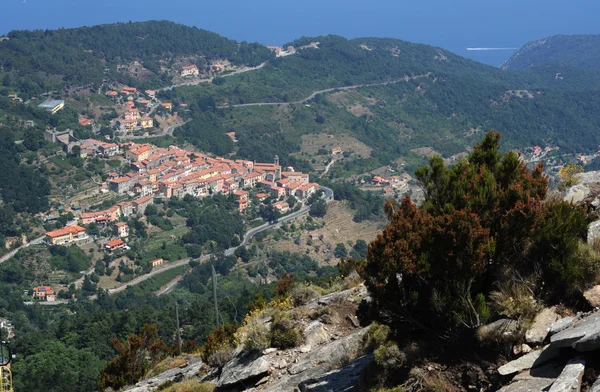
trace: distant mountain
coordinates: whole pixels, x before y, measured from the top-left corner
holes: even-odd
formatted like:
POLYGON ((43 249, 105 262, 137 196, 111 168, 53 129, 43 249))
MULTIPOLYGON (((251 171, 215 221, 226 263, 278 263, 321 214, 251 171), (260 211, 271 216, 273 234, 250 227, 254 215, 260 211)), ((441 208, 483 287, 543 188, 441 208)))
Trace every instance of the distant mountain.
POLYGON ((600 69, 600 35, 558 35, 530 42, 525 45, 506 61, 501 66, 502 69, 516 70, 523 69, 544 64, 566 64, 581 68, 590 69, 600 69))

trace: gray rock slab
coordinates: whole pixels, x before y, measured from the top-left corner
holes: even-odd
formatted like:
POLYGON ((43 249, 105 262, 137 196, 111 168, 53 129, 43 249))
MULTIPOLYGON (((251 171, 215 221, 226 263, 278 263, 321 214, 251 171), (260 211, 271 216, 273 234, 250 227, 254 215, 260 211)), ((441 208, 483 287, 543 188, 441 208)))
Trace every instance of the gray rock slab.
POLYGON ((328 372, 318 378, 302 382, 298 386, 301 392, 346 392, 357 391, 359 382, 362 376, 363 371, 373 359, 373 355, 369 355, 358 358, 342 368, 328 372))
POLYGON ((139 382, 135 385, 124 390, 124 392, 150 392, 155 390, 163 383, 177 379, 189 379, 197 376, 200 368, 202 365, 202 360, 198 357, 190 359, 186 366, 170 369, 156 376, 139 382))
POLYGON ((512 374, 541 365, 558 356, 560 351, 558 348, 547 345, 542 349, 534 351, 525 355, 502 366, 498 370, 499 374, 504 375, 512 374))
POLYGON ((221 375, 217 383, 218 388, 236 385, 236 384, 245 385, 248 380, 253 379, 259 379, 269 374, 270 365, 268 361, 263 357, 252 359, 246 355, 237 357, 228 362, 223 368, 221 375))
POLYGON ((524 380, 515 382, 502 388, 497 392, 539 392, 545 390, 554 382, 554 379, 535 378, 537 379, 524 380))
POLYGON ((546 379, 554 381, 560 375, 563 370, 565 366, 565 360, 555 360, 540 366, 530 369, 525 370, 516 375, 512 380, 512 382, 519 381, 541 379, 546 379))
POLYGON ((590 389, 589 392, 600 392, 600 376, 594 383, 590 389))
POLYGON ((528 343, 535 344, 539 344, 543 343, 550 330, 551 326, 558 320, 560 319, 560 315, 556 312, 556 307, 544 308, 540 313, 538 313, 535 317, 531 327, 526 331, 525 338, 528 343))
POLYGON ((313 321, 304 329, 305 343, 308 346, 314 347, 320 345, 329 341, 330 337, 324 326, 321 322, 317 321, 313 321))
POLYGON ((550 340, 553 347, 572 347, 576 350, 581 352, 590 351, 600 348, 600 311, 586 316, 573 322, 571 326, 552 336, 550 340))
POLYGON ((571 326, 575 319, 574 317, 565 317, 555 322, 551 327, 549 333, 551 336, 571 326))
POLYGON ((291 365, 288 369, 289 373, 293 375, 301 373, 317 365, 324 364, 329 364, 329 370, 336 365, 344 362, 349 358, 353 358, 358 354, 364 334, 368 331, 368 327, 358 330, 353 333, 328 344, 315 348, 304 356, 300 357, 298 362, 291 365))
POLYGON ((585 361, 576 359, 570 361, 550 388, 549 392, 579 392, 581 389, 582 378, 585 370, 585 361))

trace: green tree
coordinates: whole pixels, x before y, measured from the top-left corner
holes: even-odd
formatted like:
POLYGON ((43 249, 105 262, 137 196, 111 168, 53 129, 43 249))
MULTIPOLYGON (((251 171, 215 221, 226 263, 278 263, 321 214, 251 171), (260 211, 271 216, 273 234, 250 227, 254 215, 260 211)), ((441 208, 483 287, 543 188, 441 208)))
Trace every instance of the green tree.
POLYGON ((325 201, 323 200, 319 200, 312 204, 310 208, 309 213, 312 217, 317 217, 321 218, 325 216, 327 212, 327 205, 325 201))
POLYGON ((334 252, 334 256, 337 258, 343 258, 347 257, 348 253, 345 244, 341 243, 337 243, 334 252))
POLYGON ((496 281, 522 276, 536 278, 541 269, 544 285, 538 277, 536 295, 548 298, 557 293, 570 293, 569 288, 573 286, 567 279, 577 276, 583 265, 576 253, 577 245, 582 243, 587 228, 586 211, 563 202, 544 202, 548 182, 540 164, 530 172, 514 152, 499 154, 500 135, 490 131, 467 158, 448 169, 439 157, 432 158, 429 166, 418 169, 416 174, 425 194, 425 200, 419 209, 407 196, 398 204, 393 200, 385 204, 390 223, 370 246, 366 263, 358 268, 381 311, 392 316, 397 328, 432 330, 448 332, 480 326, 489 314, 485 301, 496 281), (553 243, 574 245, 556 248, 553 243), (558 279, 548 280, 557 273, 558 279))

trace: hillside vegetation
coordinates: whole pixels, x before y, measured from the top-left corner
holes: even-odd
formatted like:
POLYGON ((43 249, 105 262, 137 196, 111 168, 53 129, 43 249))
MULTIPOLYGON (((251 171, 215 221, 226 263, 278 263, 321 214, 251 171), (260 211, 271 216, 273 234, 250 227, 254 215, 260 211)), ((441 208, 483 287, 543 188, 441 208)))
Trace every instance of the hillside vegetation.
POLYGON ((600 35, 557 35, 530 42, 526 44, 501 65, 502 69, 518 70, 540 65, 545 64, 568 64, 577 67, 587 69, 600 69, 600 51, 598 50, 600 43, 600 35))
POLYGON ((133 85, 141 82, 116 72, 116 65, 137 61, 148 71, 149 75, 145 77, 147 85, 168 85, 169 79, 161 68, 161 61, 168 62, 180 56, 201 57, 207 59, 227 59, 236 64, 257 65, 271 57, 270 51, 260 44, 238 43, 211 32, 166 21, 152 21, 139 23, 123 23, 71 29, 24 31, 13 31, 8 34, 8 40, 0 42, 0 72, 4 87, 14 86, 23 94, 35 94, 66 85, 100 84, 106 76, 118 78, 133 85))

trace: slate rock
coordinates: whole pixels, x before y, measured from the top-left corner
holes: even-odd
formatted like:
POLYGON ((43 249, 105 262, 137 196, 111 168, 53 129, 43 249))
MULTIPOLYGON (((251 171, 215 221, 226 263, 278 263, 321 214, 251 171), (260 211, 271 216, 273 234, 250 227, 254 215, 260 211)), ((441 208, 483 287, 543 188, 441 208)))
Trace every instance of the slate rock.
POLYGON ((539 392, 549 387, 554 381, 554 379, 536 378, 534 379, 524 380, 515 382, 501 388, 498 392, 539 392))
POLYGON ((585 370, 585 361, 577 359, 570 361, 553 384, 549 390, 549 392, 579 392, 581 389, 582 378, 585 370))
POLYGON ((588 226, 587 241, 590 245, 595 239, 600 238, 600 220, 597 220, 593 222, 588 226))
POLYGON ((552 307, 543 309, 539 314, 537 314, 530 329, 526 331, 525 338, 528 343, 535 344, 539 344, 543 343, 545 339, 548 334, 551 327, 556 321, 560 319, 560 315, 556 312, 556 307, 552 307))
POLYGON ((479 327, 477 334, 479 336, 484 340, 488 338, 495 339, 500 337, 511 338, 515 337, 519 332, 520 327, 518 321, 513 320, 509 319, 501 319, 492 323, 479 327))
POLYGON ((556 334, 551 337, 551 345, 555 347, 571 347, 578 351, 583 352, 591 351, 600 348, 600 311, 586 316, 574 321, 571 326, 556 334))
POLYGON ((269 374, 270 364, 263 356, 253 359, 247 355, 243 355, 235 358, 230 361, 224 366, 220 377, 217 383, 218 388, 233 386, 237 384, 242 385, 252 384, 252 380, 258 381, 269 374))
MULTIPOLYGON (((595 308, 596 307, 600 307, 600 285, 597 285, 592 288, 584 292, 584 296, 591 306, 595 308)), ((600 232, 600 228, 599 226, 599 230, 600 232)))
POLYGON ((498 370, 499 374, 504 375, 514 374, 515 373, 538 366, 558 356, 560 351, 558 348, 548 345, 542 349, 534 351, 508 363, 502 366, 498 370))
POLYGON ((328 372, 318 378, 302 382, 298 386, 301 392, 321 392, 325 391, 346 392, 357 391, 359 382, 362 376, 364 370, 373 360, 373 355, 369 355, 358 358, 342 368, 328 372))
POLYGON ((600 392, 600 376, 594 383, 590 389, 589 392, 600 392))
POLYGON ((555 322, 550 328, 549 334, 552 336, 553 335, 571 326, 571 324, 575 321, 575 317, 565 317, 555 322))
POLYGON ((321 322, 317 321, 313 321, 306 327, 304 331, 305 341, 305 345, 312 347, 320 345, 329 341, 329 335, 324 326, 321 322))

